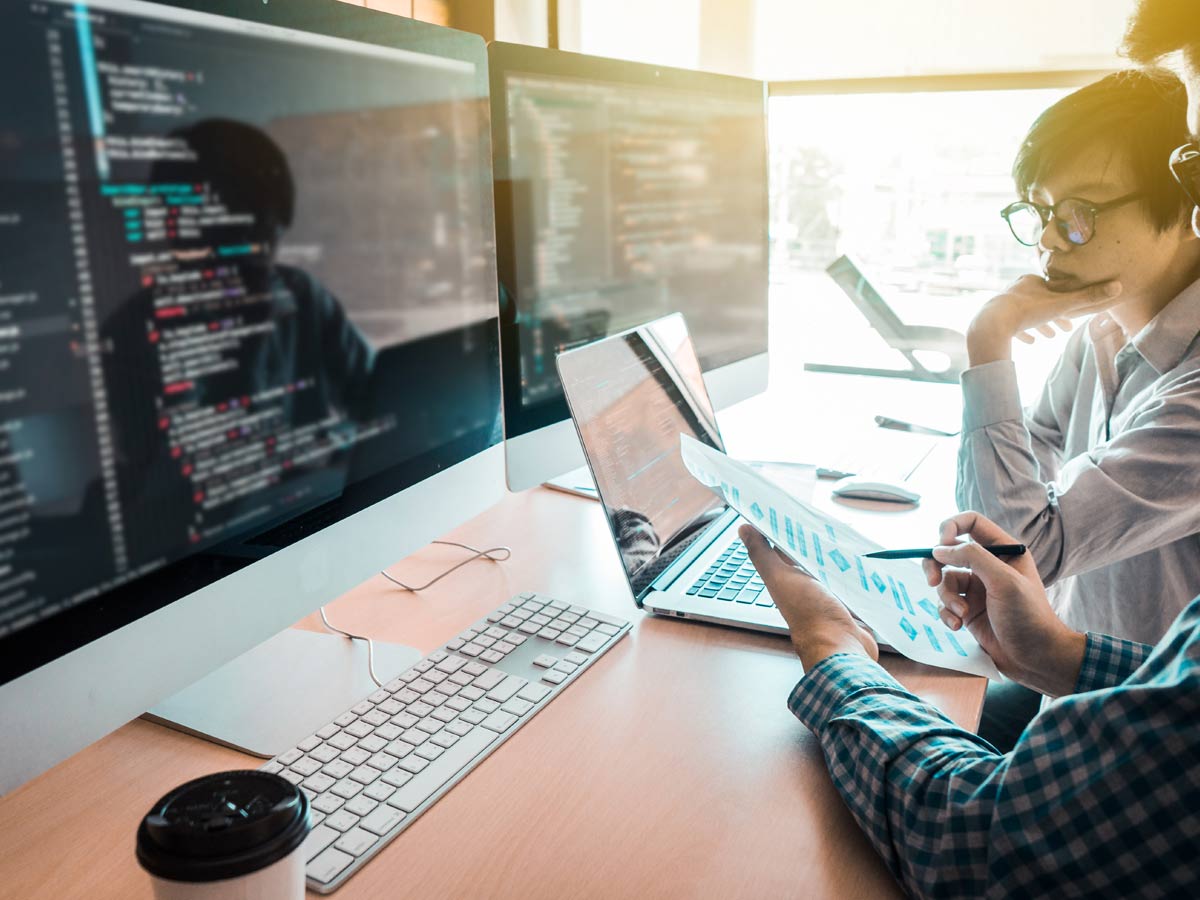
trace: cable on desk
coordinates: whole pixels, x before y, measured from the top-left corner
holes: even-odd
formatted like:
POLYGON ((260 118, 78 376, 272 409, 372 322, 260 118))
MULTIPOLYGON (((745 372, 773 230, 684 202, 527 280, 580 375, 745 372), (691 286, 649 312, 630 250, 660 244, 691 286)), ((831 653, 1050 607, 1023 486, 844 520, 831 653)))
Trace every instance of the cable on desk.
MULTIPOLYGON (((432 543, 458 547, 470 551, 473 555, 446 570, 425 584, 417 587, 411 587, 396 579, 384 571, 380 573, 388 580, 402 588, 411 592, 416 592, 426 589, 463 566, 479 558, 484 558, 495 563, 510 559, 512 554, 511 548, 503 546, 480 550, 461 543, 449 541, 433 541, 432 543)), ((351 633, 338 628, 329 621, 324 605, 318 609, 323 624, 328 630, 352 640, 362 641, 366 643, 368 652, 368 669, 370 678, 377 687, 382 687, 382 683, 376 673, 374 665, 374 647, 372 638, 351 633)))
POLYGON ((418 592, 427 589, 458 569, 479 558, 483 558, 493 562, 507 561, 513 553, 509 546, 501 546, 480 550, 460 542, 438 540, 431 543, 457 547, 470 551, 472 555, 444 571, 423 585, 417 586, 410 586, 391 576, 386 570, 379 573, 389 581, 407 591, 418 592))
POLYGON ((323 624, 328 630, 353 640, 363 641, 367 644, 368 656, 368 669, 370 678, 377 687, 382 687, 382 683, 376 674, 374 664, 374 653, 373 640, 364 636, 350 633, 333 626, 326 615, 325 607, 321 606, 318 610, 323 624))

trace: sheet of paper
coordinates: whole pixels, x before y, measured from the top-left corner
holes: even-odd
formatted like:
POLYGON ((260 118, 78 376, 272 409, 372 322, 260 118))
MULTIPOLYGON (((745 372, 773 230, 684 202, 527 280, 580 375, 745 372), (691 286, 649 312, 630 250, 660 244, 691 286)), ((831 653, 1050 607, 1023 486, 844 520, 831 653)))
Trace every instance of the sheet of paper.
POLYGON ((682 458, 691 475, 714 491, 796 563, 821 580, 843 603, 900 653, 924 663, 1002 680, 992 660, 965 629, 952 633, 940 620, 935 591, 927 585, 921 566, 912 560, 864 559, 864 554, 883 548, 840 521, 792 497, 748 466, 686 435, 681 435, 682 458))

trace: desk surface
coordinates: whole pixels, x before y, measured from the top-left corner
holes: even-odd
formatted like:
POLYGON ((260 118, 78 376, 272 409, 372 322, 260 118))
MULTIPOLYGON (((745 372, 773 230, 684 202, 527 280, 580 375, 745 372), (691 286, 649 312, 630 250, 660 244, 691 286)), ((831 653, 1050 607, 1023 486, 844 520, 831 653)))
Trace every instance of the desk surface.
MULTIPOLYGON (((475 562, 419 595, 404 593, 377 576, 327 607, 335 625, 429 651, 519 591, 535 590, 634 619, 634 631, 353 878, 336 897, 519 897, 714 896, 899 897, 899 892, 835 793, 816 742, 786 709, 786 697, 802 671, 783 638, 696 623, 645 617, 633 605, 599 507, 592 501, 541 489, 511 496, 449 536, 476 546, 511 544, 514 558, 503 564, 475 562)), ((154 799, 186 779, 217 770, 259 765, 250 757, 137 719, 0 800, 0 897, 149 897, 150 884, 133 857, 136 824, 154 799)), ((976 726, 985 681, 929 668, 892 655, 884 663, 904 684, 968 728, 976 726)), ((839 507, 864 532, 929 530, 944 510, 939 505, 903 514, 839 507)), ((462 556, 453 548, 432 545, 392 568, 409 581, 431 576, 462 556)), ((817 503, 830 504, 826 489, 818 488, 817 503)), ((312 616, 301 626, 321 630, 312 616)))

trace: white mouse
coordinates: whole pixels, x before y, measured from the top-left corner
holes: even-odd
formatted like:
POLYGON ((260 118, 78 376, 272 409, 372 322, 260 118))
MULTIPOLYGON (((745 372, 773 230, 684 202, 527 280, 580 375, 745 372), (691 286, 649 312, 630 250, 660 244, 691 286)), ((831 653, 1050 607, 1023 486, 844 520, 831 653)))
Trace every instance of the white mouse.
POLYGON ((911 504, 917 504, 921 498, 919 494, 894 483, 874 480, 868 477, 849 476, 834 483, 831 489, 833 495, 839 497, 911 504))

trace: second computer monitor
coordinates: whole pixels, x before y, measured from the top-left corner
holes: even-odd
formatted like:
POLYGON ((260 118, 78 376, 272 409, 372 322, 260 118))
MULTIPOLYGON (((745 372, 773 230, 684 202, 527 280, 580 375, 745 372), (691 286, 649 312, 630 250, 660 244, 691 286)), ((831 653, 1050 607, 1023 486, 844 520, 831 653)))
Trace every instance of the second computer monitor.
POLYGON ((763 82, 494 42, 489 48, 496 203, 507 474, 510 488, 519 491, 584 464, 553 362, 557 353, 676 311, 683 313, 693 335, 709 389, 719 408, 765 389, 767 338, 767 169, 765 95, 763 82))

